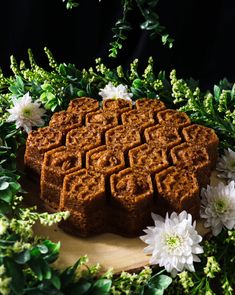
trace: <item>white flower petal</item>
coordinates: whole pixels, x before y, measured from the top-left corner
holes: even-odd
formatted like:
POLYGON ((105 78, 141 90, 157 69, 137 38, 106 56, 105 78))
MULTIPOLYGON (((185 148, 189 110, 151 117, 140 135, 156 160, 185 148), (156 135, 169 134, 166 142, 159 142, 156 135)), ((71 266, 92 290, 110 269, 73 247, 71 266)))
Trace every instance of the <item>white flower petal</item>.
POLYGON ((103 100, 108 99, 114 99, 121 98, 126 100, 130 100, 131 102, 131 96, 132 98, 133 94, 128 92, 127 86, 125 85, 119 84, 116 88, 110 81, 104 88, 100 90, 99 95, 102 96, 103 100))
POLYGON ((10 114, 7 120, 9 122, 15 122, 16 126, 16 128, 18 128, 22 127, 27 133, 30 132, 33 126, 42 126, 44 123, 44 119, 43 121, 42 117, 45 113, 44 109, 40 108, 40 104, 37 102, 39 101, 33 102, 31 97, 28 92, 24 96, 18 99, 14 98, 12 100, 13 104, 14 104, 12 108, 7 110, 10 114))
POLYGON ((221 182, 216 186, 207 186, 207 190, 203 189, 201 192, 202 200, 201 205, 200 216, 205 219, 205 227, 211 227, 213 235, 217 236, 221 232, 223 227, 225 227, 228 229, 232 229, 235 225, 235 189, 234 185, 235 185, 234 181, 231 181, 227 186, 221 182))
POLYGON ((140 237, 148 246, 144 250, 145 253, 152 254, 150 261, 151 264, 157 264, 163 267, 174 276, 185 269, 194 271, 193 263, 201 260, 195 254, 201 254, 203 250, 199 243, 202 239, 195 229, 195 221, 192 225, 192 216, 185 211, 178 214, 174 212, 170 215, 166 214, 165 222, 162 217, 156 214, 152 214, 152 217, 155 223, 155 228, 144 230, 147 234, 140 237))

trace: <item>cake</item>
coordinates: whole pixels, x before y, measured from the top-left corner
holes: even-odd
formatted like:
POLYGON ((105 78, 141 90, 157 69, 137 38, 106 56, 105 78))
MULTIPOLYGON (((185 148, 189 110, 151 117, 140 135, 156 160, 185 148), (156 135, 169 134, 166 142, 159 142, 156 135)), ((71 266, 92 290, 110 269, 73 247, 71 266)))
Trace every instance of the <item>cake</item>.
POLYGON ((113 228, 113 232, 121 233, 122 235, 135 236, 141 233, 141 230, 145 228, 150 222, 151 216, 151 207, 152 209, 154 204, 153 187, 152 181, 150 175, 144 171, 133 168, 126 168, 118 173, 111 175, 110 179, 111 195, 110 206, 113 212, 111 217, 113 228))
POLYGON ((213 169, 216 165, 216 161, 218 156, 218 151, 216 147, 218 146, 219 142, 219 140, 214 130, 210 128, 201 125, 195 124, 193 124, 183 129, 182 133, 184 138, 186 142, 189 142, 193 144, 197 144, 203 146, 207 149, 212 165, 213 169))
POLYGON ((105 134, 105 141, 108 146, 112 146, 113 148, 117 148, 123 151, 124 152, 126 152, 132 148, 141 144, 141 137, 139 132, 137 129, 133 128, 129 125, 121 125, 107 131, 105 134))
POLYGON ((114 173, 116 173, 125 168, 125 162, 124 153, 120 150, 111 148, 105 145, 97 147, 91 150, 86 153, 86 165, 87 169, 92 170, 99 172, 100 172, 105 176, 109 176, 113 174, 114 173))
POLYGON ((41 199, 47 210, 51 212, 65 210, 70 211, 70 217, 59 225, 65 230, 83 237, 108 232, 116 233, 124 236, 133 237, 139 235, 145 227, 152 224, 151 212, 164 215, 173 211, 178 213, 185 209, 191 213, 194 219, 198 218, 200 203, 200 191, 202 187, 207 185, 217 157, 218 137, 212 129, 196 124, 192 124, 187 114, 175 110, 167 109, 164 103, 157 99, 149 99, 145 98, 138 100, 134 106, 131 101, 120 99, 105 99, 100 109, 98 101, 92 98, 83 97, 72 100, 66 110, 56 113, 52 117, 48 127, 40 128, 30 133, 26 142, 25 163, 27 171, 34 172, 40 179, 41 199))
POLYGON ((187 126, 191 123, 190 119, 187 115, 186 113, 170 109, 166 109, 157 113, 156 118, 156 119, 161 125, 172 126, 176 127, 179 129, 181 129, 187 126))
POLYGON ((87 97, 82 97, 80 98, 79 98, 71 100, 67 109, 68 112, 72 113, 76 113, 80 114, 84 117, 87 113, 98 110, 99 108, 99 102, 95 99, 87 97))
POLYGON ((177 128, 176 127, 168 126, 158 124, 156 125, 145 129, 144 134, 145 141, 150 144, 152 143, 153 144, 160 147, 167 148, 169 151, 172 147, 176 146, 182 142, 182 139, 177 128))
POLYGON ((108 131, 107 130, 118 125, 118 115, 115 113, 110 111, 106 111, 100 110, 99 111, 87 113, 85 121, 86 126, 94 126, 98 127, 102 132, 108 131))
POLYGON ((146 143, 130 150, 129 153, 129 157, 130 167, 136 167, 146 171, 150 174, 153 174, 159 172, 165 168, 167 168, 169 165, 167 154, 167 149, 165 148, 161 148, 153 144, 154 145, 151 145, 146 143))
POLYGON ((167 211, 170 213, 173 211, 180 213, 183 209, 190 213, 196 218, 200 217, 199 216, 200 200, 200 189, 196 175, 194 172, 180 167, 171 166, 155 175, 155 183, 157 188, 159 204, 158 210, 160 214, 165 215, 167 211))
POLYGON ((44 202, 46 206, 50 209, 58 210, 60 201, 60 193, 62 189, 63 185, 63 181, 65 176, 66 175, 81 169, 82 167, 82 154, 80 151, 64 146, 62 146, 45 153, 41 174, 41 198, 44 202))
POLYGON ((121 117, 122 123, 124 125, 128 125, 136 129, 141 133, 145 130, 145 128, 152 126, 155 123, 154 118, 154 112, 148 109, 135 109, 128 112, 123 113, 121 117))
POLYGON ((39 129, 35 131, 31 131, 29 135, 28 136, 26 143, 26 149, 24 157, 24 161, 26 169, 26 170, 34 175, 40 175, 41 171, 42 164, 44 157, 45 152, 49 151, 62 145, 62 138, 63 136, 61 131, 47 127, 43 127, 45 128, 39 128, 39 129))
POLYGON ((120 117, 121 115, 122 114, 126 112, 126 111, 130 111, 132 108, 132 101, 120 98, 118 99, 105 99, 103 102, 103 110, 107 111, 111 111, 115 113, 120 117))
POLYGON ((64 136, 71 130, 76 128, 82 126, 82 115, 80 114, 75 113, 71 113, 67 111, 60 111, 62 112, 57 112, 53 114, 49 123, 49 126, 54 129, 60 130, 64 136))
POLYGON ((154 114, 156 114, 160 111, 166 109, 166 107, 164 103, 158 99, 142 98, 143 99, 138 99, 136 102, 136 107, 138 110, 141 109, 145 109, 150 110, 154 112, 154 114))

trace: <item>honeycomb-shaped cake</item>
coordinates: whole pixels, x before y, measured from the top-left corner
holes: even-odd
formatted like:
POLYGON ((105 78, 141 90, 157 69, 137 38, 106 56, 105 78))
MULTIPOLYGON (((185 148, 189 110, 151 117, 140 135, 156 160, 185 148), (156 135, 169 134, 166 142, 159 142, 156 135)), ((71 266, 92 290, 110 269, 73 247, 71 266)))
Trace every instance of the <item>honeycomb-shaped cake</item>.
POLYGON ((136 101, 136 105, 132 105, 131 101, 121 99, 110 99, 104 100, 101 108, 95 99, 83 97, 71 101, 67 110, 56 113, 52 116, 49 126, 30 133, 27 139, 25 157, 25 166, 40 177, 41 199, 48 211, 63 210, 70 210, 70 217, 59 225, 65 230, 84 237, 105 232, 111 232, 130 237, 140 235, 145 227, 152 224, 151 212, 164 215, 168 212, 187 210, 195 218, 199 218, 200 196, 200 191, 203 186, 207 185, 217 157, 218 137, 212 129, 196 124, 191 124, 189 117, 185 113, 174 110, 167 109, 164 103, 157 99, 150 99, 144 98, 136 101))

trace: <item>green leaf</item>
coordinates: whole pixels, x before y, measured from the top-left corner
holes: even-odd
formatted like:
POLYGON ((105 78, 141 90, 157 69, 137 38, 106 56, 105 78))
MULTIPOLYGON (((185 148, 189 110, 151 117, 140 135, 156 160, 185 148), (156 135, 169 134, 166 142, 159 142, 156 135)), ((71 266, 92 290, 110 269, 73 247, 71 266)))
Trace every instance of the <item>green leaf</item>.
POLYGON ((17 182, 10 182, 9 184, 11 189, 13 193, 14 194, 19 191, 20 191, 21 187, 21 185, 17 182))
POLYGON ((94 295, 100 295, 109 294, 109 292, 111 288, 112 284, 112 280, 108 279, 99 279, 94 283, 91 294, 94 295))
POLYGON ((57 289, 59 290, 61 287, 61 282, 59 277, 54 275, 53 275, 50 281, 51 281, 52 285, 57 289))
POLYGON ((6 262, 6 264, 7 270, 11 278, 11 284, 10 282, 11 289, 13 292, 13 294, 19 295, 23 294, 24 284, 25 286, 25 281, 23 273, 21 266, 12 261, 8 259, 6 262))
POLYGON ((2 191, 0 191, 0 199, 1 199, 7 203, 10 204, 12 200, 12 196, 13 196, 10 188, 8 187, 6 190, 2 191))
POLYGON ((162 275, 157 275, 152 277, 149 282, 149 285, 155 288, 164 290, 168 288, 168 287, 172 282, 172 278, 166 275, 160 274, 162 275))
POLYGON ((34 259, 36 260, 33 259, 29 261, 29 265, 30 267, 37 277, 37 278, 40 282, 43 278, 43 275, 41 266, 38 260, 34 259))
POLYGON ((72 266, 67 268, 62 272, 61 277, 61 282, 64 287, 68 286, 73 280, 75 276, 77 270, 82 264, 86 262, 87 258, 84 262, 84 259, 87 257, 85 256, 86 257, 82 257, 72 266))
POLYGON ((217 101, 218 101, 220 97, 221 91, 220 87, 216 85, 214 85, 214 96, 216 100, 217 101))
POLYGON ((0 214, 5 215, 11 211, 11 206, 5 202, 0 200, 0 214))
POLYGON ((18 253, 14 256, 14 261, 19 264, 24 264, 29 261, 31 257, 30 252, 29 250, 25 250, 25 251, 18 253))
POLYGON ((40 253, 44 254, 48 253, 48 247, 46 245, 40 244, 36 246, 38 249, 40 253))
POLYGON ((75 295, 80 294, 82 295, 87 293, 91 288, 92 284, 88 281, 83 278, 81 278, 75 286, 73 286, 72 290, 70 292, 71 295, 75 295))
MULTIPOLYGON (((0 182, 0 190, 5 190, 9 187, 9 183, 7 182, 0 182)), ((0 179, 0 181, 1 181, 1 180, 0 179)))

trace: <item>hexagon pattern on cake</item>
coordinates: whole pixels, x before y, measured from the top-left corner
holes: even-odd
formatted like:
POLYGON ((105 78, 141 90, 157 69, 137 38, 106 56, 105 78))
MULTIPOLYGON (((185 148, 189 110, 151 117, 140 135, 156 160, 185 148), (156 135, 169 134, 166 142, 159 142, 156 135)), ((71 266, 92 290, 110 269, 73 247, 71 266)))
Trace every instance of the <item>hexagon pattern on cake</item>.
POLYGON ((100 109, 98 101, 92 98, 82 97, 71 101, 66 111, 55 113, 52 117, 48 127, 41 128, 30 133, 27 140, 25 156, 25 165, 28 170, 40 176, 41 198, 48 211, 63 210, 70 210, 70 215, 69 219, 61 223, 61 227, 79 236, 86 236, 106 232, 112 232, 127 236, 138 236, 146 226, 151 225, 151 211, 164 216, 167 212, 186 210, 192 214, 194 218, 198 218, 200 205, 200 189, 209 183, 210 175, 217 157, 218 138, 213 129, 192 123, 185 113, 174 110, 167 109, 163 102, 157 99, 139 99, 134 107, 130 102, 123 99, 105 99, 100 109))

